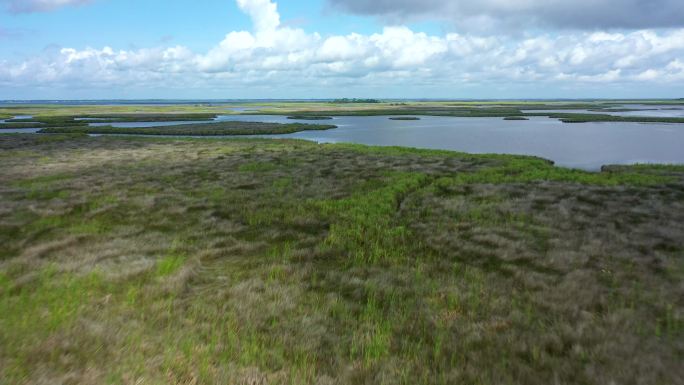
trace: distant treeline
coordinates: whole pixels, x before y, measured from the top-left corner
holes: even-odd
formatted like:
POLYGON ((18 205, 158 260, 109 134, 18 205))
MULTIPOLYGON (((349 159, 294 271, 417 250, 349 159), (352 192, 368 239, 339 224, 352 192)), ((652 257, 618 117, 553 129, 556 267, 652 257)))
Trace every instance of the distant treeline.
POLYGON ((334 103, 338 104, 353 103, 381 103, 381 101, 377 99, 361 99, 353 98, 351 99, 347 98, 343 98, 341 99, 336 99, 331 102, 334 103))

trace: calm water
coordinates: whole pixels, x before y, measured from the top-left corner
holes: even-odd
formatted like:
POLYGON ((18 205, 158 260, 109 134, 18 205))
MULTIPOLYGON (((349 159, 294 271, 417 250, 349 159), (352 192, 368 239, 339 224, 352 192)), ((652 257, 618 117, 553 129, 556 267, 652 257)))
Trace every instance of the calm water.
MULTIPOLYGON (((41 129, 39 128, 28 128, 12 129, 8 129, 0 128, 0 134, 5 133, 5 134, 10 133, 35 133, 41 129)), ((18 115, 20 116, 15 116, 11 119, 31 119, 34 117, 30 115, 18 115)), ((7 121, 5 120, 0 120, 0 123, 4 123, 7 121)))
MULTIPOLYGON (((273 138, 299 138, 324 143, 348 142, 371 145, 394 146, 452 150, 473 153, 502 153, 540 156, 554 161, 561 166, 595 170, 606 164, 659 163, 684 163, 684 124, 668 124, 611 122, 597 123, 565 124, 557 120, 544 117, 535 117, 527 121, 505 121, 500 118, 467 118, 423 116, 419 121, 399 121, 389 120, 387 115, 370 117, 336 117, 331 121, 321 121, 322 124, 335 124, 339 128, 325 131, 311 131, 285 135, 267 136, 273 138)), ((222 115, 214 121, 254 121, 280 123, 318 123, 310 121, 290 120, 284 116, 253 115, 222 115)), ((148 127, 208 122, 161 122, 91 123, 92 126, 109 125, 120 127, 148 127)), ((684 115, 684 110, 663 106, 659 111, 670 116, 684 115)), ((29 133, 39 129, 0 130, 4 133, 14 132, 29 133)), ((654 116, 652 111, 641 110, 636 112, 654 116)))
POLYGON ((635 111, 626 111, 612 112, 608 111, 604 112, 600 111, 590 111, 585 109, 547 110, 521 110, 525 113, 569 113, 592 114, 603 114, 617 116, 623 116, 627 117, 631 116, 644 117, 669 117, 680 118, 684 117, 684 107, 676 105, 623 105, 616 108, 633 109, 635 111))
POLYGON ((0 123, 4 123, 8 120, 16 119, 20 120, 31 119, 34 117, 30 115, 19 115, 17 116, 12 117, 14 118, 4 120, 0 119, 0 123))
MULTIPOLYGON (((307 139, 321 143, 347 142, 371 145, 416 147, 421 148, 454 150, 472 153, 499 153, 533 155, 553 160, 561 166, 595 170, 606 164, 659 163, 684 163, 684 124, 651 124, 614 122, 596 123, 566 124, 554 119, 543 117, 532 118, 528 121, 505 121, 500 118, 468 118, 424 116, 418 121, 390 121, 387 116, 369 117, 337 117, 330 121, 320 122, 338 125, 337 129, 322 131, 312 131, 267 137, 307 139)), ((316 123, 311 121, 290 120, 283 116, 255 115, 226 115, 218 117, 217 121, 255 121, 279 123, 316 123)), ((117 123, 112 125, 122 127, 135 127, 161 125, 168 125, 169 121, 148 123, 117 123)), ((173 122, 177 124, 184 124, 189 122, 173 122)))
MULTIPOLYGON (((596 170, 606 164, 657 163, 684 163, 684 124, 598 123, 568 124, 544 117, 533 118, 528 121, 505 121, 499 118, 421 117, 421 121, 393 121, 383 116, 373 117, 340 117, 328 122, 339 126, 334 130, 301 132, 277 137, 306 139, 322 143, 348 142, 372 145, 392 145, 422 148, 454 150, 472 153, 498 153, 532 155, 550 159, 562 166, 596 170)), ((292 121, 280 116, 224 116, 221 120, 260 121, 283 123, 292 121)))

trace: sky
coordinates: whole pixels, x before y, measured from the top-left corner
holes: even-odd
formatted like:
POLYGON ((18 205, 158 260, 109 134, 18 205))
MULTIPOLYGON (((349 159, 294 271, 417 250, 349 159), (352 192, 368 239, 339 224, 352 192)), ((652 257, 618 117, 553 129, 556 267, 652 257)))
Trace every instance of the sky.
POLYGON ((343 97, 496 99, 539 98, 684 98, 684 7, 679 0, 285 0, 0 0, 0 99, 179 99, 338 98, 343 97))

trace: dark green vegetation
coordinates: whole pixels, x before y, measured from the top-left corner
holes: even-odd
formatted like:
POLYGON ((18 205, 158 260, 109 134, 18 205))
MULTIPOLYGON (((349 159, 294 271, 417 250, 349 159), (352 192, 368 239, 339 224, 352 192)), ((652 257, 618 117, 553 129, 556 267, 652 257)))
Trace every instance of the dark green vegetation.
POLYGON ((36 116, 30 119, 9 119, 4 123, 0 123, 0 128, 47 127, 45 128, 60 127, 85 127, 92 122, 157 122, 180 121, 205 121, 209 122, 216 118, 215 114, 132 114, 87 115, 62 115, 36 116))
POLYGON ((179 135, 202 136, 239 135, 257 135, 288 134, 302 131, 315 130, 326 130, 336 128, 334 125, 325 125, 303 124, 299 123, 287 124, 252 122, 244 122, 232 121, 207 124, 188 124, 169 126, 126 128, 108 126, 92 127, 54 127, 42 129, 38 132, 47 134, 58 133, 93 134, 120 134, 143 135, 167 135, 174 136, 179 135))
MULTIPOLYGON (((539 102, 479 103, 382 103, 375 105, 369 105, 351 106, 343 104, 335 108, 323 106, 308 110, 306 104, 296 109, 287 109, 288 113, 292 113, 301 118, 309 116, 370 116, 393 115, 442 116, 463 117, 500 117, 509 120, 522 120, 526 117, 535 116, 547 116, 571 123, 613 121, 617 122, 674 123, 684 123, 684 118, 652 117, 643 117, 637 116, 623 117, 599 114, 592 114, 547 112, 523 113, 523 110, 566 110, 583 109, 608 112, 617 111, 631 111, 627 109, 616 109, 615 105, 621 105, 618 101, 609 103, 588 102, 584 103, 545 103, 539 102)), ((265 108, 258 114, 283 114, 282 110, 265 108)), ((659 101, 662 105, 676 102, 659 101)), ((643 104, 649 103, 639 102, 643 104)))
POLYGON ((0 123, 0 130, 5 129, 12 129, 31 128, 39 127, 42 125, 39 123, 15 123, 9 122, 11 123, 0 123))
MULTIPOLYGON (((622 122, 643 122, 684 123, 684 118, 650 117, 625 117, 597 114, 559 113, 555 112, 541 113, 523 113, 521 109, 566 109, 586 108, 588 105, 577 105, 573 104, 561 107, 545 105, 505 106, 480 106, 476 107, 452 106, 407 106, 399 108, 395 106, 389 106, 381 108, 344 109, 305 111, 298 111, 296 116, 301 119, 309 116, 313 117, 322 115, 331 116, 371 116, 394 115, 441 116, 464 117, 499 117, 509 120, 523 120, 531 116, 548 116, 552 118, 556 118, 568 123, 597 122, 607 121, 622 122)), ((263 111, 262 114, 273 114, 275 111, 263 111)))
POLYGON ((78 116, 78 118, 89 119, 106 119, 115 122, 153 122, 176 121, 210 121, 216 118, 216 114, 204 114, 200 113, 186 114, 138 114, 133 113, 129 114, 115 114, 93 115, 86 115, 78 116))
POLYGON ((178 139, 53 135, 0 135, 0 379, 7 384, 148 384, 371 384, 676 384, 684 377, 684 286, 684 168, 680 166, 609 167, 599 174, 556 168, 542 159, 344 145, 321 145, 300 141, 178 139))
POLYGON ((36 116, 30 119, 10 120, 7 122, 12 122, 25 124, 42 125, 46 127, 85 126, 92 122, 100 122, 104 121, 109 122, 161 122, 184 121, 210 121, 216 118, 216 115, 206 114, 121 114, 119 115, 114 114, 110 115, 81 115, 75 116, 69 115, 47 116, 36 116))
POLYGON ((267 102, 217 105, 177 105, 75 106, 33 105, 17 106, 0 108, 0 119, 7 118, 17 115, 34 115, 30 122, 42 124, 47 127, 86 126, 88 122, 74 118, 110 119, 114 122, 186 120, 191 121, 210 121, 218 115, 233 113, 236 107, 245 109, 244 114, 271 114, 287 116, 295 116, 299 118, 323 116, 349 116, 410 115, 421 116, 488 117, 551 116, 571 122, 611 121, 683 123, 682 119, 672 118, 642 117, 632 117, 624 118, 598 114, 555 113, 550 111, 557 110, 587 109, 594 111, 614 112, 629 110, 629 104, 682 106, 682 102, 678 100, 600 100, 566 101, 422 101, 384 102, 374 99, 343 99, 330 102, 317 101, 301 102, 267 102), (548 110, 549 112, 526 114, 522 110, 548 110))
MULTIPOLYGON (((466 107, 434 106, 418 107, 420 106, 409 106, 398 108, 395 106, 384 107, 379 107, 356 109, 339 109, 327 110, 305 111, 297 111, 297 116, 314 116, 318 115, 333 116, 371 116, 394 115, 412 115, 470 117, 502 117, 518 115, 522 115, 522 113, 518 108, 502 107, 484 107, 480 108, 466 107)), ((269 114, 273 112, 264 110, 263 114, 269 114)))
POLYGON ((334 118, 325 116, 305 115, 295 115, 293 116, 289 116, 286 118, 293 120, 331 120, 334 118))
POLYGON ((684 118, 666 117, 662 117, 618 116, 595 114, 578 114, 572 113, 566 114, 562 113, 540 114, 527 114, 527 116, 548 116, 552 118, 556 118, 566 123, 606 122, 630 122, 653 123, 684 123, 684 118))
POLYGON ((75 126, 86 126, 88 122, 84 121, 76 121, 73 116, 37 116, 30 119, 24 119, 20 121, 11 120, 16 123, 12 124, 30 124, 36 127, 52 127, 75 126))
POLYGON ((422 120, 418 117, 391 117, 388 119, 392 120, 403 121, 411 121, 422 120))

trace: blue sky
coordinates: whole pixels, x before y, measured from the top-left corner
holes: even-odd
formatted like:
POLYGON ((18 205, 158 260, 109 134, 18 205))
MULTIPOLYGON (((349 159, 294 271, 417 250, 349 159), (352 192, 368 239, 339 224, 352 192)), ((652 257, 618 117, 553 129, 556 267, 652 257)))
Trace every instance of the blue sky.
POLYGON ((200 3, 186 0, 0 0, 0 99, 105 98, 291 98, 364 97, 506 98, 561 97, 684 97, 684 24, 684 14, 675 0, 657 0, 655 8, 633 0, 575 1, 570 9, 558 0, 503 3, 499 0, 392 0, 365 1, 355 0, 285 1, 255 0, 205 0, 200 3))
MULTIPOLYGON (((197 1, 183 0, 166 1, 160 0, 100 0, 84 6, 65 7, 51 12, 16 13, 0 12, 0 24, 4 29, 15 30, 19 35, 10 39, 3 39, 0 48, 1 57, 6 58, 16 55, 32 55, 51 44, 72 47, 92 47, 109 46, 125 48, 134 47, 141 48, 166 43, 181 44, 197 50, 208 50, 218 42, 231 30, 251 30, 251 22, 232 0, 203 0, 199 6, 197 1)), ((323 34, 370 33, 380 30, 382 26, 371 17, 357 16, 332 10, 323 1, 289 1, 286 6, 278 6, 283 23, 323 34)), ((415 23, 424 31, 429 23, 415 23)), ((438 31, 433 24, 432 29, 438 31)))

